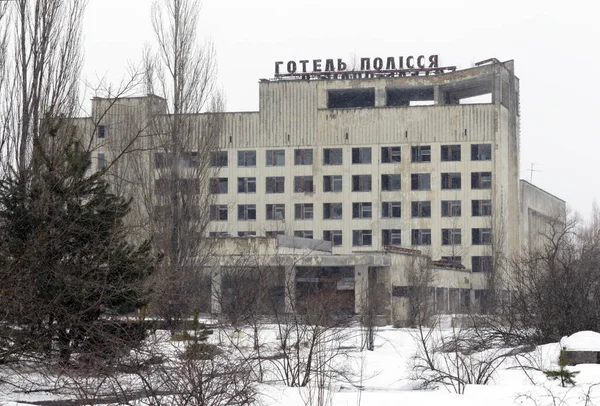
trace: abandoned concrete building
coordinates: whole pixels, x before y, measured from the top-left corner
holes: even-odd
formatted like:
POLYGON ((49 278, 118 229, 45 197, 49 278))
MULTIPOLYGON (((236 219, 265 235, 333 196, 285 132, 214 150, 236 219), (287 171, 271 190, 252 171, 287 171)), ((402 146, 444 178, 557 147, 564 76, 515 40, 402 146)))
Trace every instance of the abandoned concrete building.
MULTIPOLYGON (((210 194, 210 221, 203 237, 218 239, 218 252, 208 270, 212 283, 212 311, 221 311, 221 302, 213 298, 228 294, 227 270, 251 252, 256 259, 253 266, 273 270, 272 286, 265 287, 288 312, 298 308, 318 292, 328 291, 340 297, 339 306, 343 311, 361 313, 367 288, 376 284, 379 296, 386 297, 379 311, 389 322, 403 322, 410 318, 411 269, 424 257, 433 276, 426 284, 436 313, 460 312, 485 300, 486 274, 494 270, 494 255, 499 252, 508 258, 535 244, 548 219, 564 218, 565 202, 519 178, 519 80, 515 75, 513 61, 503 62, 492 59, 465 70, 444 67, 348 72, 322 72, 278 74, 259 83, 260 111, 223 113, 217 149, 203 159, 210 159, 211 173, 206 187, 210 194)), ((116 100, 94 98, 91 118, 83 121, 96 128, 95 165, 102 168, 122 143, 123 126, 137 125, 141 132, 148 131, 141 123, 144 117, 167 112, 162 99, 154 95, 116 100)), ((152 184, 161 165, 160 153, 147 148, 146 181, 152 184)), ((199 123, 207 120, 210 114, 196 115, 199 123)))

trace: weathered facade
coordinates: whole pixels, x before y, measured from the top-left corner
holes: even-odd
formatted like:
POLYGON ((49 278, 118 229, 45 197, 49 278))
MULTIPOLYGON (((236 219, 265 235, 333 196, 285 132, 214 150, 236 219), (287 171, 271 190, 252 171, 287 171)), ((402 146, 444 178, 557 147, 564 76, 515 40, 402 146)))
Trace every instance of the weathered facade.
MULTIPOLYGON (((212 193, 210 204, 211 221, 204 237, 295 237, 300 245, 306 239, 330 241, 330 251, 317 257, 351 272, 339 278, 353 279, 355 296, 359 295, 370 268, 381 274, 371 278, 383 285, 391 298, 385 307, 393 319, 405 319, 409 311, 400 299, 411 282, 406 278, 406 258, 421 254, 447 267, 435 268, 435 278, 429 287, 445 289, 432 294, 441 311, 460 311, 460 306, 478 298, 477 292, 486 290, 486 272, 492 271, 495 251, 509 257, 518 253, 524 244, 531 245, 540 229, 540 219, 564 217, 564 202, 519 179, 519 79, 515 76, 513 62, 492 61, 469 69, 423 75, 416 71, 407 74, 348 79, 333 78, 329 75, 260 80, 259 88, 260 107, 258 112, 223 113, 218 150, 203 159, 211 159, 213 173, 207 188, 212 193), (414 251, 392 250, 400 246, 414 251)), ((139 182, 153 182, 160 167, 149 119, 169 120, 163 100, 155 96, 118 100, 94 99, 91 124, 102 130, 102 138, 96 137, 94 153, 98 164, 116 154, 134 133, 143 135, 134 141, 143 147, 145 159, 136 161, 139 182)), ((202 128, 211 115, 194 115, 198 137, 203 137, 202 128)), ((124 178, 131 169, 125 161, 120 166, 124 178)), ((320 280, 314 272, 301 283, 320 280)), ((301 261, 318 261, 312 253, 301 261)), ((359 300, 354 300, 354 311, 360 311, 359 300)), ((287 270, 285 281, 297 273, 287 270)), ((278 247, 267 255, 281 255, 278 247)), ((342 284, 345 291, 350 283, 342 284)))

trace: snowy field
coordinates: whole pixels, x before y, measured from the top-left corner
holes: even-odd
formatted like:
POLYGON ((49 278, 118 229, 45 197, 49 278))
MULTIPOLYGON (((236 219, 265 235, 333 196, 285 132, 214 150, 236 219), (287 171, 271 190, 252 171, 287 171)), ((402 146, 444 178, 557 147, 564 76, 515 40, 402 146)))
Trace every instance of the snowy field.
MULTIPOLYGON (((361 350, 361 331, 358 326, 344 330, 345 348, 328 366, 338 369, 345 369, 350 372, 343 377, 324 374, 320 391, 314 384, 307 387, 288 387, 276 381, 275 364, 264 363, 265 369, 273 369, 265 373, 264 380, 270 382, 258 384, 258 404, 265 405, 372 405, 379 406, 397 404, 411 405, 478 406, 499 406, 510 405, 553 406, 600 405, 600 365, 586 364, 569 367, 569 371, 577 371, 575 386, 561 387, 560 382, 549 380, 541 370, 558 369, 558 360, 561 347, 594 351, 600 349, 600 333, 582 332, 556 343, 540 346, 525 354, 504 359, 487 385, 466 385, 463 394, 457 394, 451 386, 440 385, 436 388, 423 389, 421 380, 416 376, 414 356, 418 351, 418 329, 377 328, 374 351, 361 350)), ((75 398, 69 395, 69 389, 52 393, 43 392, 25 393, 5 384, 0 395, 0 404, 13 406, 55 401, 54 406, 75 398)), ((234 344, 238 349, 251 348, 252 338, 246 331, 228 335, 224 332, 215 331, 209 340, 222 346, 234 344)), ((270 349, 275 351, 278 345, 275 326, 266 326, 260 332, 260 338, 266 354, 270 349)), ((18 379, 30 379, 33 383, 40 379, 32 372, 29 377, 26 372, 18 379)), ((452 334, 451 329, 444 329, 442 334, 452 334)), ((129 404, 148 404, 139 400, 129 404)), ((168 345, 161 352, 169 353, 168 345)), ((53 383, 54 389, 61 384, 53 383)))

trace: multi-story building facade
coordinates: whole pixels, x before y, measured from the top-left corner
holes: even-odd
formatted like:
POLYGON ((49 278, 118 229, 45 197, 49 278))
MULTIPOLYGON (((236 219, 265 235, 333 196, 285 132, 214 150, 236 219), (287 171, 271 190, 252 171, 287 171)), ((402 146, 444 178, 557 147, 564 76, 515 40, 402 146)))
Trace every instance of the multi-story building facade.
MULTIPOLYGON (((493 256, 500 252, 507 258, 516 255, 525 243, 530 244, 541 226, 537 223, 530 226, 532 215, 537 219, 564 215, 564 202, 519 180, 519 81, 514 72, 513 62, 491 60, 470 69, 416 69, 365 72, 350 74, 337 72, 290 75, 259 81, 260 108, 258 112, 223 113, 218 149, 211 152, 210 198, 210 223, 206 231, 207 237, 273 237, 281 234, 289 237, 329 241, 332 247, 329 255, 344 259, 351 255, 388 255, 396 247, 417 250, 433 259, 453 264, 437 283, 440 287, 451 285, 450 279, 461 279, 461 289, 472 291, 485 289, 484 273, 492 270, 493 256)), ((138 125, 136 120, 124 120, 125 110, 135 110, 135 117, 143 117, 161 110, 161 100, 153 96, 118 103, 120 114, 109 113, 97 118, 103 141, 107 127, 116 135, 120 125, 138 125)), ((160 160, 147 158, 148 182, 152 182, 160 160)), ((97 149, 97 165, 103 165, 109 142, 97 149)), ((388 276, 391 291, 395 285, 393 269, 388 276)), ((96 111, 108 101, 96 98, 96 111)), ((198 123, 207 118, 198 115, 198 123)))

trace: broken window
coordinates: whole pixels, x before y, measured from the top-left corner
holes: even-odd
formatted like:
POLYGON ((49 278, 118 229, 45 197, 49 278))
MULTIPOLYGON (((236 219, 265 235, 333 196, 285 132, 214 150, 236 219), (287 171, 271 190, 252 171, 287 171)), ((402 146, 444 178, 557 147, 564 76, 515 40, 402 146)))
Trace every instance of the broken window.
POLYGON ((472 216, 490 216, 492 213, 492 207, 491 200, 472 200, 472 216))
POLYGON ((98 125, 97 128, 97 138, 102 139, 106 138, 105 137, 106 131, 105 132, 106 128, 105 125, 98 125))
POLYGON ((256 191, 256 178, 254 177, 238 177, 238 193, 255 193, 256 191))
POLYGON ((285 205, 283 204, 267 204, 266 207, 266 219, 269 220, 284 220, 285 218, 285 205))
POLYGON ((382 202, 382 218, 400 218, 401 216, 401 202, 397 201, 393 202, 382 202))
POLYGON ((227 167, 228 165, 228 152, 226 151, 212 151, 211 154, 211 167, 227 167))
POLYGON ((442 217, 457 217, 461 216, 461 200, 442 200, 441 203, 441 213, 442 217))
POLYGON ((441 161, 461 161, 461 145, 442 145, 441 148, 441 161))
POLYGON ((417 174, 411 174, 411 190, 430 190, 431 188, 430 178, 430 174, 428 173, 421 173, 417 174))
POLYGON ((411 232, 411 245, 415 246, 422 245, 431 245, 431 230, 429 229, 412 229, 411 232))
POLYGON ((441 178, 441 187, 443 190, 454 189, 461 189, 461 174, 459 173, 442 173, 441 178))
POLYGON ((431 217, 431 201, 412 201, 411 204, 411 216, 414 218, 426 218, 431 217))
POLYGON ((313 239, 313 231, 311 230, 298 230, 294 231, 294 236, 297 237, 311 239, 313 239))
POLYGON ((353 218, 371 218, 372 216, 372 203, 368 202, 356 202, 354 203, 353 204, 353 218))
POLYGON ((284 189, 285 179, 284 177, 267 177, 266 180, 266 193, 284 193, 284 189))
POLYGON ((381 187, 383 191, 397 191, 401 190, 401 174, 385 174, 381 176, 381 187))
POLYGON ((238 205, 238 220, 256 220, 256 205, 254 204, 248 204, 244 205, 238 205))
POLYGON ((491 144, 471 144, 471 161, 488 161, 492 159, 492 153, 491 144))
POLYGON ((353 230, 353 246, 371 246, 372 244, 372 230, 353 230))
POLYGON ((211 178, 209 184, 210 182, 210 193, 215 194, 227 194, 228 192, 228 178, 211 178))
POLYGON ((491 272, 493 265, 492 256, 472 256, 471 261, 472 259, 472 272, 491 272))
POLYGON ((400 246, 401 244, 401 230, 399 229, 386 229, 382 230, 382 245, 385 246, 400 246))
POLYGON ((453 228, 449 229, 442 229, 442 245, 461 245, 461 229, 457 228, 453 228))
POLYGON ((228 219, 228 206, 226 205, 211 205, 210 208, 210 220, 213 221, 227 221, 228 219))
POLYGON ((416 162, 430 162, 431 160, 431 147, 429 146, 414 146, 412 147, 411 148, 411 162, 415 163, 416 162))
POLYGON ((324 165, 342 165, 343 163, 343 149, 341 148, 327 148, 329 149, 324 149, 324 165))
POLYGON ((100 170, 104 169, 106 165, 105 154, 106 153, 99 152, 97 155, 97 169, 100 170))
POLYGON ((299 193, 312 193, 313 191, 313 177, 311 176, 298 176, 294 177, 294 192, 299 193))
POLYGON ((238 167, 255 167, 256 165, 256 151, 238 151, 238 167))
POLYGON ((441 256, 441 260, 444 261, 456 264, 462 264, 462 257, 460 256, 441 256))
POLYGON ((311 149, 295 149, 294 152, 294 164, 297 165, 312 165, 313 161, 313 150, 311 149))
POLYGON ((353 175, 352 178, 352 191, 359 192, 371 191, 372 188, 371 175, 353 175))
POLYGON ((361 147, 359 148, 352 148, 352 163, 355 164, 370 164, 372 160, 371 152, 371 148, 369 147, 361 147))
POLYGON ((342 230, 326 230, 324 231, 323 232, 323 240, 331 242, 333 246, 341 246, 343 241, 342 232, 342 230))
POLYGON ((323 206, 323 218, 326 219, 342 219, 342 203, 324 203, 323 206))
POLYGON ((251 237, 256 236, 256 232, 254 231, 238 231, 238 237, 251 237))
POLYGON ((313 219, 313 204, 311 203, 302 203, 298 204, 295 204, 295 219, 298 220, 306 220, 313 219))
POLYGON ((374 88, 363 88, 361 89, 346 89, 340 90, 336 89, 328 91, 328 108, 352 108, 375 107, 375 92, 374 88))
POLYGON ((472 245, 484 245, 492 243, 492 228, 472 228, 472 245))
POLYGON ((271 238, 275 238, 279 235, 285 235, 284 231, 266 231, 265 234, 265 236, 271 238))
POLYGON ((397 146, 399 147, 382 147, 381 150, 381 162, 384 163, 397 163, 401 162, 401 147, 397 146))
POLYGON ((329 176, 324 176, 323 179, 323 191, 326 192, 341 192, 342 190, 342 176, 340 175, 331 175, 329 176))
POLYGON ((491 181, 492 177, 491 172, 471 172, 471 185, 472 189, 491 189, 491 181))
POLYGON ((281 149, 277 150, 267 150, 266 153, 266 166, 284 166, 285 164, 285 150, 281 149))
POLYGON ((406 106, 429 105, 434 104, 434 92, 433 87, 422 87, 398 88, 388 87, 386 90, 386 106, 406 106))

